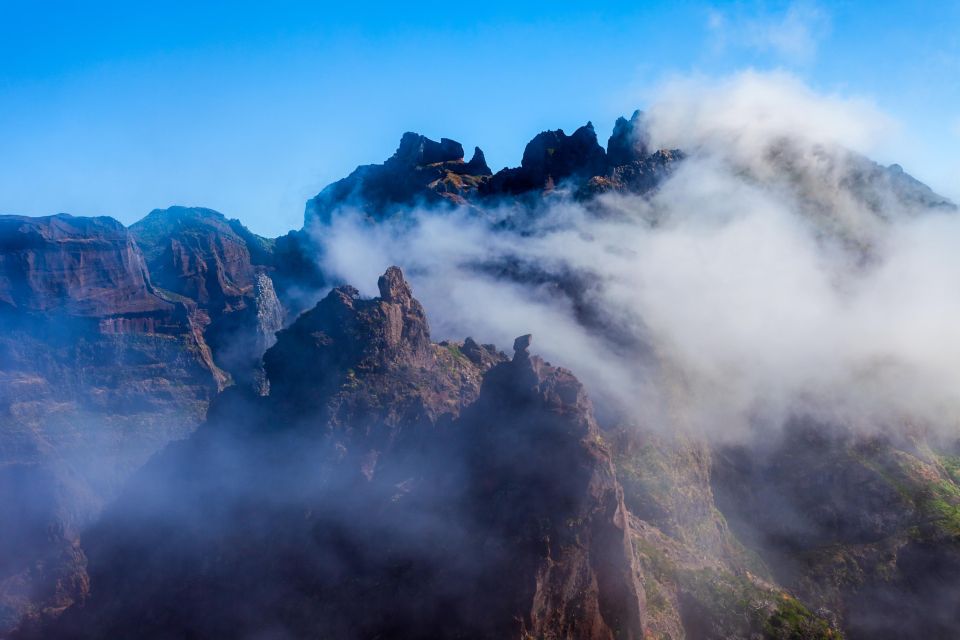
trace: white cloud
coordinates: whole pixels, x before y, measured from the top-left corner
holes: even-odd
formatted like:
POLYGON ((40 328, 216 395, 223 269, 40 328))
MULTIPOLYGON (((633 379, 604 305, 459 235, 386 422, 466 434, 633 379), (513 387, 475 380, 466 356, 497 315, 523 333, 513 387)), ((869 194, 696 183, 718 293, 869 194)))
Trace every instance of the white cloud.
POLYGON ((741 6, 734 10, 723 11, 716 9, 709 11, 707 25, 713 37, 715 46, 719 49, 738 48, 752 49, 764 53, 771 53, 789 61, 802 63, 812 60, 816 55, 819 43, 829 29, 829 17, 821 7, 810 2, 796 2, 789 5, 782 14, 762 15, 748 14, 741 6))
POLYGON ((869 100, 818 93, 793 75, 782 71, 766 72, 747 71, 719 79, 681 77, 669 80, 658 88, 648 115, 652 123, 654 143, 666 147, 708 146, 754 159, 760 151, 759 147, 779 138, 789 138, 813 144, 838 144, 860 152, 870 152, 875 143, 896 124, 869 100))

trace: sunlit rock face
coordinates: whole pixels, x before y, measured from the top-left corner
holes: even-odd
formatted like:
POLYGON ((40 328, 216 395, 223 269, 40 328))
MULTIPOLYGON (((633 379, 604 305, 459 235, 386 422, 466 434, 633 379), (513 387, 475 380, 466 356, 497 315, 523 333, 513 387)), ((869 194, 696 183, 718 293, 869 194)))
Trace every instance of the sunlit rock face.
POLYGON ((155 210, 129 229, 143 253, 153 284, 163 295, 182 300, 193 307, 194 323, 210 347, 213 360, 234 382, 245 385, 258 384, 263 375, 259 361, 274 333, 282 327, 285 314, 270 277, 274 265, 273 242, 256 236, 235 220, 228 220, 219 212, 200 208, 171 207, 163 210, 155 210))
POLYGON ((21 616, 37 616, 42 607, 56 612, 86 592, 83 554, 78 544, 79 533, 118 490, 124 479, 171 439, 186 436, 203 418, 205 407, 225 380, 195 323, 195 309, 186 302, 166 297, 152 283, 144 256, 129 231, 110 218, 78 218, 62 215, 45 218, 0 217, 0 468, 0 517, 5 527, 0 548, 0 628, 11 628, 21 616))
POLYGON ((84 555, 77 542, 80 532, 115 495, 126 478, 169 441, 186 436, 203 420, 209 400, 230 383, 253 384, 262 367, 259 359, 283 324, 284 312, 269 278, 266 249, 247 231, 209 210, 169 210, 154 213, 129 230, 111 218, 79 218, 62 214, 45 218, 0 216, 0 412, 0 453, 5 470, 0 481, 7 544, 2 548, 0 627, 13 627, 21 616, 36 617, 43 608, 56 612, 85 592, 84 555))

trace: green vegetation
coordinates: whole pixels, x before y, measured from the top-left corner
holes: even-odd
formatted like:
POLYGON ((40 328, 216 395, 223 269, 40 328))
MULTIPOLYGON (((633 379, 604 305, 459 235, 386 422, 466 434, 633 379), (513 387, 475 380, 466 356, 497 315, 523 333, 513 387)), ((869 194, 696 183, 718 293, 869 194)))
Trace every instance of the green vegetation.
POLYGON ((697 606, 711 617, 711 626, 724 636, 749 637, 761 631, 765 640, 832 640, 843 637, 828 622, 812 614, 805 606, 792 596, 762 588, 744 577, 713 570, 687 572, 683 579, 690 596, 696 601, 697 606))
POLYGON ((452 343, 447 343, 445 346, 448 351, 455 357, 462 360, 467 360, 466 356, 462 352, 458 344, 452 343))
POLYGON ((945 533, 955 536, 960 536, 960 488, 950 480, 943 480, 929 485, 928 490, 921 501, 926 512, 935 519, 938 525, 945 533))
POLYGON ((765 621, 763 628, 764 638, 768 640, 835 640, 843 637, 840 633, 831 628, 827 622, 815 616, 795 598, 784 595, 773 614, 765 621))
POLYGON ((901 451, 890 456, 876 457, 854 456, 862 465, 874 472, 903 498, 905 502, 912 505, 921 516, 918 524, 933 523, 941 533, 954 536, 960 535, 960 487, 957 483, 957 475, 960 470, 960 458, 953 456, 933 456, 933 464, 901 451))
POLYGON ((960 483, 960 456, 956 455, 944 455, 939 457, 939 461, 954 483, 960 483))

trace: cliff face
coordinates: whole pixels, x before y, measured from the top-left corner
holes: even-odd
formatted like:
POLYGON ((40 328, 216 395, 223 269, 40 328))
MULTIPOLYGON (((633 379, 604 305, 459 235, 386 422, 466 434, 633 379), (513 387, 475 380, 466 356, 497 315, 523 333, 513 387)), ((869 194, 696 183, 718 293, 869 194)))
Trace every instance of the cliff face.
POLYGON ((482 600, 487 618, 484 637, 522 637, 619 638, 643 638, 644 598, 632 545, 631 529, 621 487, 615 477, 609 449, 604 445, 584 388, 569 371, 553 367, 528 352, 529 335, 517 339, 513 360, 496 365, 487 373, 479 398, 465 413, 466 456, 469 480, 467 506, 478 550, 491 550, 476 584, 477 593, 497 594, 494 601, 482 600), (506 574, 518 577, 504 583, 506 574))
POLYGON ((77 218, 64 214, 42 218, 0 216, 0 302, 8 309, 45 312, 59 312, 86 317, 110 317, 168 311, 174 306, 157 297, 151 289, 144 259, 129 233, 121 224, 110 218, 77 218))
POLYGON ((219 212, 198 208, 173 207, 154 211, 129 229, 143 253, 153 284, 170 298, 182 300, 191 308, 194 323, 210 346, 212 359, 237 382, 244 385, 257 384, 262 377, 260 359, 272 337, 283 325, 284 312, 269 276, 273 269, 273 242, 253 235, 236 221, 229 221, 219 212))
POLYGON ((79 218, 63 215, 44 218, 0 217, 0 463, 5 470, 0 476, 0 515, 5 523, 5 543, 0 552, 0 629, 13 627, 22 616, 39 616, 44 608, 54 613, 85 592, 84 555, 78 544, 79 533, 115 495, 126 478, 169 441, 186 436, 203 420, 208 402, 233 378, 255 386, 260 357, 282 325, 283 312, 268 276, 250 261, 266 252, 235 232, 218 213, 156 212, 130 230, 110 218, 79 218))
POLYGON ((124 226, 108 218, 83 219, 66 216, 32 219, 9 216, 0 219, 0 426, 0 517, 4 523, 4 544, 0 550, 0 628, 13 626, 22 614, 35 615, 41 606, 59 610, 84 593, 83 555, 76 543, 79 531, 117 491, 126 476, 171 439, 185 435, 202 419, 205 405, 216 394, 219 374, 201 334, 195 331, 189 306, 162 296, 152 285, 143 255, 124 226))

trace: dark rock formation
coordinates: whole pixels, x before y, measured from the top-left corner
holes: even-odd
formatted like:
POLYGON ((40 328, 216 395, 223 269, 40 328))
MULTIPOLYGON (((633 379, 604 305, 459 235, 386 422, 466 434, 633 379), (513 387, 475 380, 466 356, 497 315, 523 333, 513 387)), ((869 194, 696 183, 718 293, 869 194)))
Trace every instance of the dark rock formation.
POLYGON ((585 179, 603 172, 606 168, 606 153, 599 144, 592 124, 588 123, 568 136, 562 130, 546 131, 537 135, 525 148, 520 167, 515 169, 505 169, 497 173, 481 189, 484 194, 489 196, 518 195, 533 191, 551 190, 568 179, 585 179))
POLYGON ((424 312, 395 267, 380 278, 380 298, 362 300, 350 287, 340 287, 281 334, 266 358, 272 393, 263 399, 238 391, 222 395, 205 426, 148 466, 87 539, 91 586, 89 599, 42 632, 59 637, 123 636, 135 629, 139 637, 258 635, 312 636, 320 630, 328 637, 526 637, 641 638, 643 601, 622 494, 583 388, 571 374, 530 355, 523 343, 508 363, 490 349, 472 344, 493 367, 480 367, 456 349, 431 343, 424 312))
POLYGON ((488 176, 492 174, 490 169, 486 162, 485 156, 480 148, 475 146, 473 155, 464 169, 464 173, 468 175, 484 176, 488 176))
POLYGON ((462 146, 457 142, 444 138, 438 143, 421 135, 409 132, 404 134, 395 154, 381 165, 365 165, 358 168, 346 178, 332 184, 307 203, 304 228, 310 229, 315 223, 326 223, 340 207, 356 208, 371 220, 380 220, 415 205, 434 206, 445 203, 457 205, 465 203, 467 198, 489 177, 490 171, 479 148, 475 149, 473 159, 464 163, 462 146))
POLYGON ((414 206, 435 206, 443 204, 481 206, 505 199, 536 207, 541 196, 567 185, 581 199, 609 190, 644 193, 654 188, 683 156, 677 151, 650 152, 641 112, 637 111, 629 121, 620 117, 608 142, 608 152, 599 143, 593 125, 589 122, 568 136, 562 130, 542 131, 526 145, 520 167, 503 169, 492 175, 479 146, 469 162, 464 162, 462 145, 444 137, 439 143, 414 133, 405 133, 395 154, 382 164, 361 166, 346 178, 330 185, 308 203, 305 216, 305 228, 326 224, 340 208, 359 210, 367 219, 375 221, 398 214, 414 206))
POLYGON ((490 550, 476 587, 479 594, 490 594, 482 600, 482 637, 642 638, 643 591, 639 584, 627 513, 607 448, 602 443, 590 403, 582 386, 570 372, 551 366, 528 352, 530 335, 516 338, 513 359, 489 370, 478 400, 464 415, 469 476, 467 508, 472 512, 472 535, 478 537, 477 548, 490 550))
POLYGON ((643 113, 637 109, 629 120, 622 117, 617 119, 607 145, 607 161, 609 165, 614 166, 624 165, 636 161, 642 160, 650 154, 648 136, 643 120, 643 113))

